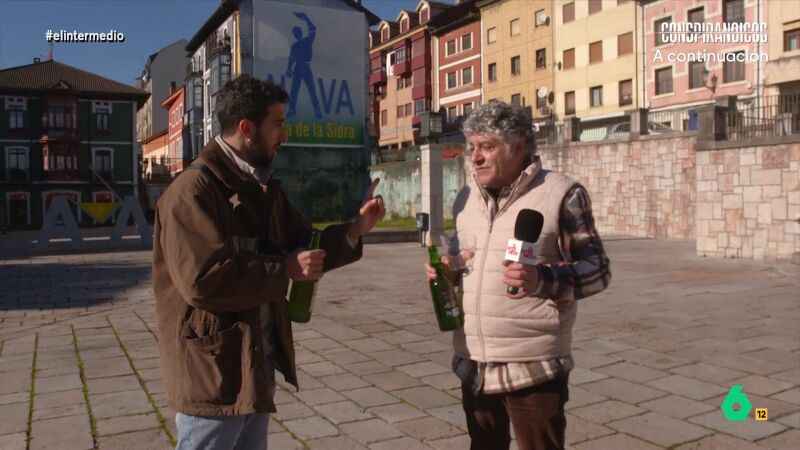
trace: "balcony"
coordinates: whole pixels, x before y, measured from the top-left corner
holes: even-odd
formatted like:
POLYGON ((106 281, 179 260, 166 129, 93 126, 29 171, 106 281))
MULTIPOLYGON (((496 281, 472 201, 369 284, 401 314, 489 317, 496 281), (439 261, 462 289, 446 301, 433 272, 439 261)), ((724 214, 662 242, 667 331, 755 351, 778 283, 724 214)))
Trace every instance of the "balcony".
POLYGON ((186 79, 197 77, 202 77, 202 72, 199 67, 195 68, 195 64, 191 60, 187 63, 186 70, 186 79))
POLYGON ((405 61, 399 62, 393 65, 392 69, 395 76, 402 75, 406 74, 411 72, 411 63, 407 58, 405 61))
POLYGON ((420 54, 411 58, 411 70, 415 70, 426 67, 428 58, 427 52, 420 54))
POLYGON ((370 85, 383 84, 387 83, 387 76, 385 68, 382 67, 375 69, 370 73, 370 85))
POLYGON ((431 97, 431 87, 429 83, 424 84, 418 85, 412 87, 412 99, 417 100, 431 97))

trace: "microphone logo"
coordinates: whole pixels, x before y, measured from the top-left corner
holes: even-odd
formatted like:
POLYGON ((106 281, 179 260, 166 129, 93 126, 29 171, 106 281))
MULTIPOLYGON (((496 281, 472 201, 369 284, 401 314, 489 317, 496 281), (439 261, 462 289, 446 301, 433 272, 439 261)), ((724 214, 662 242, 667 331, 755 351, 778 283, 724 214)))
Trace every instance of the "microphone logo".
POLYGON ((509 245, 507 249, 507 254, 512 256, 516 256, 517 254, 517 249, 516 245, 512 245, 509 245))
POLYGON ((535 259, 535 255, 533 249, 530 247, 523 246, 521 253, 521 259, 528 259, 532 260, 535 259))

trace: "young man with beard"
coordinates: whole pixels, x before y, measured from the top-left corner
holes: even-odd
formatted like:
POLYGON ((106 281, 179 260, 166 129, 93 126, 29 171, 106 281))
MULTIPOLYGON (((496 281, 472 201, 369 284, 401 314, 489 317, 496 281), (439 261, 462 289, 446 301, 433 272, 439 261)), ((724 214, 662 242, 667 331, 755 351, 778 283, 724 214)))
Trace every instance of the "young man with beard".
MULTIPOLYGON (((576 318, 578 300, 605 290, 610 281, 609 261, 595 227, 588 192, 570 177, 543 168, 541 159, 535 155, 535 142, 531 121, 520 108, 496 101, 477 107, 463 125, 475 178, 458 195, 453 208, 457 232, 478 236, 472 272, 468 274, 448 273, 454 281, 463 275, 463 304, 466 325, 454 333, 453 369, 462 382, 462 399, 473 450, 509 448, 512 425, 520 449, 564 449, 566 421, 563 407, 568 398, 568 374, 574 365, 571 356, 572 328, 576 318), (544 216, 544 226, 537 242, 540 246, 536 266, 504 261, 507 240, 514 236, 517 215, 523 209, 535 209, 544 216), (516 294, 507 293, 507 287, 519 288, 516 294)), ((445 267, 461 267, 448 258, 442 257, 445 267)), ((426 273, 429 280, 437 276, 428 263, 426 273)))
POLYGON ((278 181, 272 177, 272 161, 282 143, 286 141, 284 104, 289 96, 281 87, 243 75, 225 85, 218 94, 216 108, 222 134, 209 142, 193 165, 174 180, 157 204, 153 256, 153 279, 159 335, 159 349, 168 405, 177 412, 178 449, 265 449, 270 411, 274 412, 274 367, 281 372, 289 383, 297 386, 292 334, 285 297, 290 279, 296 281, 319 280, 325 272, 360 259, 362 252, 362 238, 386 212, 379 198, 371 197, 379 180, 373 181, 355 222, 328 227, 322 234, 319 250, 304 250, 310 239, 311 224, 290 204, 278 181))

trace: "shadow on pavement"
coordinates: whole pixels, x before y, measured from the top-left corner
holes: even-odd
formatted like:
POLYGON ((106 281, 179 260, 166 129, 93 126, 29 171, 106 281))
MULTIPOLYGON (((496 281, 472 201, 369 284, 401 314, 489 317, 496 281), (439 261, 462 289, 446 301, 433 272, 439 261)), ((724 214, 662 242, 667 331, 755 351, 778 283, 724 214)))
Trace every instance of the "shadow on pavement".
POLYGON ((0 310, 29 309, 62 309, 87 307, 105 303, 127 301, 132 297, 141 298, 143 289, 150 290, 151 268, 149 264, 133 264, 129 261, 120 261, 119 263, 77 262, 44 262, 29 264, 10 264, 0 265, 0 310))

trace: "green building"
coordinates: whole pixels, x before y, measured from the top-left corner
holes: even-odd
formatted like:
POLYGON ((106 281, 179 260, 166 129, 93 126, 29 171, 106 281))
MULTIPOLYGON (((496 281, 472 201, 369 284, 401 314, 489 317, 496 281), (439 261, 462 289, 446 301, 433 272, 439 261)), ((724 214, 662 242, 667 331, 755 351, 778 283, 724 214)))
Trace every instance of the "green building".
POLYGON ((141 90, 52 60, 40 61, 36 58, 33 64, 0 70, 0 213, 0 223, 11 229, 40 228, 47 205, 57 196, 67 196, 80 225, 96 225, 96 221, 78 207, 81 202, 115 202, 128 195, 138 195, 139 180, 138 157, 138 144, 136 140, 136 110, 150 95, 141 90))

